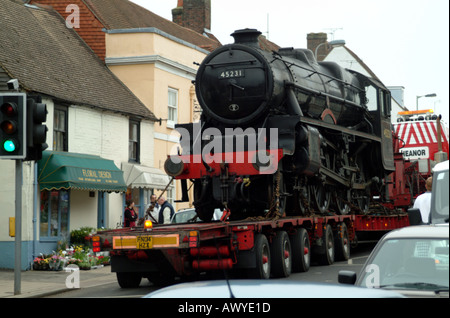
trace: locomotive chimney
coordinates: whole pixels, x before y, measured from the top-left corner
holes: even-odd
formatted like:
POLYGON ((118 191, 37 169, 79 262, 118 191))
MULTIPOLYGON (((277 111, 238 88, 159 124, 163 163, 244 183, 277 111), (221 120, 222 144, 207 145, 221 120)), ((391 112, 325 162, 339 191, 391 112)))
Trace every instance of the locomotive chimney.
POLYGON ((245 29, 237 30, 230 36, 233 36, 235 40, 235 43, 240 44, 245 44, 250 46, 254 46, 259 48, 259 42, 258 38, 262 33, 259 31, 255 29, 250 29, 245 29))

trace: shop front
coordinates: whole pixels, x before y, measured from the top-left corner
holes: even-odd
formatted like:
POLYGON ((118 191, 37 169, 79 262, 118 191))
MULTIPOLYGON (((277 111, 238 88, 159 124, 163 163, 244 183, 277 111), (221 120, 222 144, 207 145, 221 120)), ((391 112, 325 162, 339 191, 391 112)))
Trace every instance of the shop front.
POLYGON ((34 248, 38 253, 47 253, 55 250, 58 242, 65 241, 69 242, 70 231, 82 227, 90 227, 94 228, 105 227, 107 221, 111 214, 118 213, 121 209, 122 193, 127 191, 127 187, 124 181, 123 173, 112 161, 97 156, 75 153, 44 151, 42 159, 38 163, 39 205, 37 219, 37 226, 34 230, 38 233, 34 248))
POLYGON ((165 196, 168 200, 172 200, 173 194, 173 185, 169 176, 159 169, 136 164, 126 163, 122 163, 122 170, 124 174, 124 179, 127 186, 127 189, 124 202, 124 208, 126 200, 131 200, 135 202, 135 209, 138 213, 139 217, 143 217, 150 203, 150 196, 153 194, 157 194, 166 189, 165 196))

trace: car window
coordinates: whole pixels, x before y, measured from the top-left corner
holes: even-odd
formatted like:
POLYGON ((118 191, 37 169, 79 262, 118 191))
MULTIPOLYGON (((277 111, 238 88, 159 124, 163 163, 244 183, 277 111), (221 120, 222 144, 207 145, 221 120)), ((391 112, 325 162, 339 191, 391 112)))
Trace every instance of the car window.
POLYGON ((192 220, 196 215, 196 214, 195 210, 191 210, 187 211, 180 211, 174 214, 172 221, 172 223, 186 223, 190 221, 192 222, 192 220))
POLYGON ((359 280, 358 285, 366 287, 375 287, 419 289, 448 289, 449 283, 449 239, 392 239, 386 241, 378 250, 363 272, 363 274, 359 280))

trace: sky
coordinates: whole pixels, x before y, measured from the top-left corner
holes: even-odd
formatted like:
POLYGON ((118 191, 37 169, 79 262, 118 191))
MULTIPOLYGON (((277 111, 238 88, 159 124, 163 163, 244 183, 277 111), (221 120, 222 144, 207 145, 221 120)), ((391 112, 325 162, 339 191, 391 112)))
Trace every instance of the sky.
MULTIPOLYGON (((405 106, 412 110, 416 109, 416 97, 435 93, 437 97, 419 97, 419 109, 434 109, 436 113, 441 114, 446 124, 450 122, 449 105, 449 0, 280 0, 211 0, 212 12, 211 32, 224 44, 233 43, 234 39, 229 35, 239 28, 257 28, 273 42, 282 47, 306 48, 306 38, 308 33, 328 32, 328 40, 346 40, 346 46, 360 57, 386 86, 403 86, 405 106)), ((172 9, 176 7, 178 0, 130 0, 167 19, 172 21, 172 9)))

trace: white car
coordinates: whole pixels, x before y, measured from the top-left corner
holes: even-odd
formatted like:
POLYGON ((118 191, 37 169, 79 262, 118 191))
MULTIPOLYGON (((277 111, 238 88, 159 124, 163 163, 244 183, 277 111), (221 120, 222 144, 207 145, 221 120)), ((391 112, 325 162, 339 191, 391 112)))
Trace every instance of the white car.
POLYGON ((340 283, 351 284, 358 286, 379 289, 386 289, 399 292, 408 297, 449 297, 449 229, 448 225, 424 225, 407 227, 389 232, 379 241, 366 262, 358 277, 356 277, 356 273, 348 271, 340 271, 338 279, 340 283))

